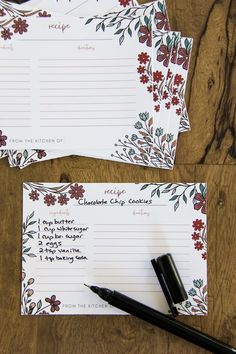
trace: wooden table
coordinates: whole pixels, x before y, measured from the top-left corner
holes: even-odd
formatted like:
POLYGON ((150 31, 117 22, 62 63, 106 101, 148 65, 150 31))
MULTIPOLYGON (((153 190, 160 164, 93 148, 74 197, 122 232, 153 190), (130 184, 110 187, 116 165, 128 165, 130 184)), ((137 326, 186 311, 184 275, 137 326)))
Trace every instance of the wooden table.
POLYGON ((236 155, 236 58, 235 54, 236 36, 236 0, 215 1, 211 0, 168 0, 168 7, 172 28, 194 38, 194 47, 187 94, 187 99, 193 132, 181 134, 177 156, 177 164, 173 171, 164 171, 78 157, 69 157, 30 166, 24 170, 10 169, 6 160, 0 160, 0 213, 1 217, 0 230, 1 239, 0 254, 0 353, 45 354, 119 354, 155 353, 162 354, 202 354, 207 352, 197 347, 137 319, 132 317, 95 316, 57 317, 20 317, 21 235, 22 181, 69 182, 160 182, 175 182, 179 181, 194 182, 206 181, 208 185, 209 255, 209 317, 180 318, 185 322, 236 347, 236 256, 236 235, 234 235, 236 224, 236 185, 235 181, 236 173, 235 159, 236 155))

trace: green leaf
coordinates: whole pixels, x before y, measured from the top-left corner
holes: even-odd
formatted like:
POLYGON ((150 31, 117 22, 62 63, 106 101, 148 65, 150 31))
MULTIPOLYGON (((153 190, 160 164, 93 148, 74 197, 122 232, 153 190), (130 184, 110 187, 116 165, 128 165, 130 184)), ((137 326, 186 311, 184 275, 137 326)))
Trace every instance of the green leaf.
POLYGON ((157 189, 154 189, 151 193, 151 197, 154 197, 155 193, 156 195, 157 189))
POLYGON ((178 211, 177 210, 179 207, 179 202, 176 202, 174 206, 174 211, 178 211))
POLYGON ((131 38, 132 36, 132 32, 131 28, 128 28, 128 33, 130 36, 131 38))
POLYGON ((185 203, 186 205, 187 203, 187 198, 185 194, 183 195, 183 199, 185 203))
POLYGON ((23 155, 23 156, 26 160, 28 156, 29 155, 27 150, 24 150, 23 155))
POLYGON ((40 310, 42 307, 42 302, 40 299, 37 304, 37 310, 40 310))
POLYGON ((200 188, 201 193, 203 196, 204 190, 205 189, 203 184, 200 184, 199 188, 200 188))
POLYGON ((87 20, 85 24, 86 25, 92 22, 93 20, 93 18, 91 18, 87 20))
POLYGON ((123 29, 120 29, 116 31, 115 34, 116 35, 118 35, 122 33, 123 31, 123 29))
POLYGON ((193 188, 190 193, 190 198, 192 198, 194 194, 195 190, 195 188, 193 188))
POLYGON ((162 13, 163 13, 164 6, 159 0, 158 2, 158 6, 162 13))
POLYGON ((138 21, 135 25, 134 30, 135 28, 135 32, 137 30, 140 25, 140 21, 138 21))
POLYGON ((100 29, 101 25, 101 23, 99 23, 96 27, 96 32, 100 29))
POLYGON ((104 23, 102 23, 101 27, 103 31, 104 32, 105 32, 105 28, 106 28, 104 23))
POLYGON ((142 186, 141 191, 144 190, 148 187, 149 187, 149 184, 146 184, 142 186))
POLYGON ((180 196, 176 195, 172 197, 171 197, 169 201, 175 201, 177 198, 178 200, 178 197, 180 196))
POLYGON ((124 35, 122 35, 119 39, 119 43, 121 46, 124 40, 124 35))

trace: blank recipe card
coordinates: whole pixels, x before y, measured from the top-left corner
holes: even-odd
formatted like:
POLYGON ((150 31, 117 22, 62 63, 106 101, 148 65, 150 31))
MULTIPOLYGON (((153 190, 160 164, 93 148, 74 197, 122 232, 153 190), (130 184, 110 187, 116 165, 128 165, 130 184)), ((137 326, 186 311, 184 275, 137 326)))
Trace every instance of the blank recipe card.
POLYGON ((175 261, 184 285, 189 296, 188 300, 178 306, 180 313, 187 315, 207 315, 207 257, 206 184, 179 183, 163 184, 156 183, 144 184, 80 184, 23 183, 22 267, 21 315, 57 314, 124 314, 119 310, 112 307, 104 302, 83 285, 84 283, 107 287, 121 292, 156 309, 168 313, 168 307, 151 264, 150 260, 166 253, 171 253, 175 261))

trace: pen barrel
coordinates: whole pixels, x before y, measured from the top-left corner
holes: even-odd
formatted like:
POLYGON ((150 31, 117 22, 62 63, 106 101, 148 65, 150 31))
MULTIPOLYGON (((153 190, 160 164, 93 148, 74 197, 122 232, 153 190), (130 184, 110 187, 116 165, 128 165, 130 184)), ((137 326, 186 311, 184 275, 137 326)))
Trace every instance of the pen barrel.
POLYGON ((143 320, 159 327, 169 332, 190 342, 199 346, 216 354, 229 354, 236 353, 236 349, 233 348, 224 343, 219 341, 212 337, 205 334, 171 318, 163 314, 124 295, 116 291, 113 291, 112 294, 108 300, 109 304, 122 310, 143 320))

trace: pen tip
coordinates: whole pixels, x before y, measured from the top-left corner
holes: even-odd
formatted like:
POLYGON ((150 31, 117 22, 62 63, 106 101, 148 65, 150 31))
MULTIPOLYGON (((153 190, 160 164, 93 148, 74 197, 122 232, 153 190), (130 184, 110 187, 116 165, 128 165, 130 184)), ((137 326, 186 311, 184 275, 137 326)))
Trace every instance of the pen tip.
POLYGON ((88 285, 84 283, 84 285, 90 289, 92 288, 88 285))

